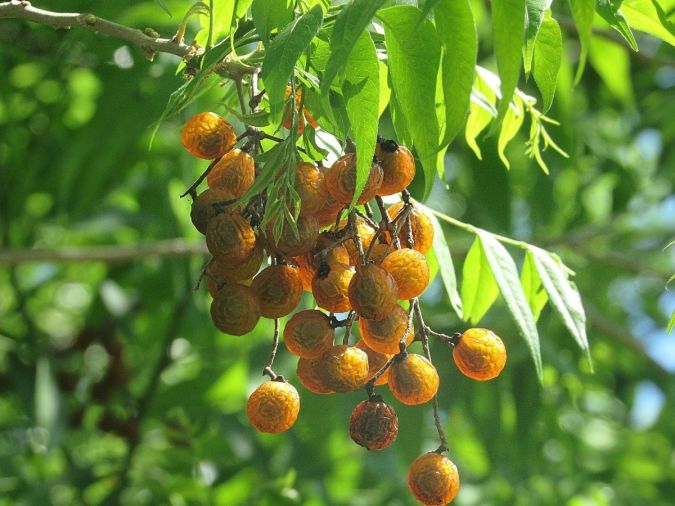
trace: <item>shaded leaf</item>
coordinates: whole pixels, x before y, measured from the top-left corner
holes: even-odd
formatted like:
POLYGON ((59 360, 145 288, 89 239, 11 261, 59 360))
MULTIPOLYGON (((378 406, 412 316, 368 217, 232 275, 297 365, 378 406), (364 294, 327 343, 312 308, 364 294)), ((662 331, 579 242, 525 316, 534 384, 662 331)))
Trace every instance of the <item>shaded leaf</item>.
POLYGON ((377 139, 379 112, 379 69, 375 46, 368 32, 364 31, 358 39, 346 63, 342 90, 350 125, 350 130, 356 145, 356 185, 352 205, 356 203, 364 187, 369 175, 377 139))
POLYGON ((395 98, 402 114, 423 168, 425 179, 425 199, 429 193, 435 177, 438 153, 439 126, 436 114, 436 84, 440 55, 440 46, 434 25, 427 19, 420 20, 421 11, 416 7, 400 5, 381 10, 378 14, 384 25, 390 77, 395 98))
POLYGON ((269 42, 270 35, 272 31, 281 29, 293 20, 294 15, 293 8, 294 3, 290 0, 254 0, 251 6, 251 13, 254 26, 265 44, 269 42))
POLYGON ((163 0, 154 0, 155 4, 156 4, 170 17, 172 17, 172 15, 167 5, 166 4, 163 0))
POLYGON ((496 300, 499 290, 481 242, 478 236, 474 241, 466 257, 463 265, 461 295, 463 319, 471 323, 476 323, 482 318, 496 300))
POLYGON ((534 362, 538 377, 542 379, 542 365, 539 338, 535 320, 520 282, 517 268, 515 263, 506 249, 493 235, 480 229, 478 234, 483 250, 500 291, 519 331, 527 344, 534 362))
POLYGON ((468 0, 442 0, 438 2, 427 2, 425 9, 431 4, 435 4, 434 9, 435 21, 443 51, 442 72, 442 80, 445 110, 445 132, 441 145, 448 145, 456 136, 460 132, 468 114, 477 58, 477 33, 472 11, 468 0))
POLYGON ((620 8, 621 2, 617 2, 610 0, 597 0, 597 5, 596 10, 610 25, 614 29, 625 39, 633 51, 638 51, 638 47, 629 25, 620 8))
POLYGON ((262 76, 270 105, 270 114, 273 123, 277 124, 281 121, 286 87, 293 73, 296 63, 311 41, 318 32, 322 22, 323 14, 321 7, 317 5, 283 29, 273 40, 266 52, 262 67, 262 76))
POLYGON ((534 52, 534 44, 544 18, 545 11, 550 7, 552 0, 526 0, 526 4, 527 24, 525 34, 525 47, 523 65, 526 76, 530 75, 534 52))
POLYGON ((595 0, 569 0, 570 5, 578 33, 581 49, 579 57, 579 61, 575 78, 575 85, 579 82, 584 70, 587 58, 589 52, 592 33, 593 18, 595 13, 595 0))
POLYGON ((534 246, 529 245, 528 249, 532 254, 535 265, 553 307, 580 347, 584 352, 592 367, 592 362, 586 332, 586 318, 585 313, 578 290, 569 280, 563 267, 554 259, 550 253, 534 246))

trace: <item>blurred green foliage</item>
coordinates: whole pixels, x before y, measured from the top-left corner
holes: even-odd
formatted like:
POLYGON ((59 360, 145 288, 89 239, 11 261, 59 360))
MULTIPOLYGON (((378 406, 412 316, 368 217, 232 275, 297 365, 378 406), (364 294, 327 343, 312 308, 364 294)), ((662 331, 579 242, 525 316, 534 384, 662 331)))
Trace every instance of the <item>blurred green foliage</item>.
MULTIPOLYGON (((147 149, 153 123, 182 78, 175 75, 176 59, 162 54, 149 64, 140 52, 107 37, 73 29, 65 32, 4 19, 0 24, 0 243, 3 250, 48 249, 103 245, 131 246, 178 238, 196 247, 194 255, 144 256, 119 262, 30 262, 0 265, 0 505, 56 504, 381 505, 413 505, 406 486, 407 466, 419 453, 437 447, 430 407, 396 406, 402 431, 390 449, 370 454, 348 440, 347 419, 363 392, 319 397, 299 387, 303 407, 294 429, 278 437, 255 434, 244 415, 245 398, 260 382, 272 335, 272 322, 262 321, 251 335, 236 338, 217 333, 209 319, 207 292, 191 290, 207 257, 198 253, 202 238, 189 224, 189 201, 177 197, 206 166, 185 153, 178 138, 182 119, 219 101, 223 91, 215 87, 181 117, 163 123, 151 150, 147 149)), ((548 247, 572 267, 587 310, 595 374, 591 372, 564 327, 546 307, 539 320, 545 373, 542 386, 503 304, 496 305, 481 322, 503 337, 510 355, 500 379, 481 385, 460 376, 444 346, 431 347, 441 376, 440 404, 453 459, 461 470, 462 487, 457 505, 670 505, 675 494, 674 445, 675 348, 664 332, 675 298, 664 286, 675 265, 674 249, 663 249, 675 233, 675 99, 675 51, 651 38, 636 33, 642 54, 603 37, 593 37, 588 68, 577 88, 572 86, 576 38, 567 39, 557 94, 549 115, 562 123, 554 135, 571 159, 544 154, 552 175, 543 175, 523 153, 524 133, 506 149, 512 166, 507 173, 498 157, 495 137, 482 138, 482 162, 460 141, 455 141, 446 158, 448 189, 436 184, 429 205, 480 227, 548 247)), ((97 2, 96 14, 138 27, 149 25, 168 35, 177 23, 151 2, 97 2)), ((466 327, 456 318, 437 278, 422 300, 428 324, 448 334, 466 327)), ((446 229, 456 268, 467 252, 472 236, 446 229)), ((294 382, 295 361, 282 347, 276 368, 294 382)), ((77 11, 91 7, 88 2, 68 0, 58 7, 77 11)), ((489 33, 489 20, 479 15, 479 33, 489 33)), ((173 13, 180 12, 178 1, 163 1, 173 13)))

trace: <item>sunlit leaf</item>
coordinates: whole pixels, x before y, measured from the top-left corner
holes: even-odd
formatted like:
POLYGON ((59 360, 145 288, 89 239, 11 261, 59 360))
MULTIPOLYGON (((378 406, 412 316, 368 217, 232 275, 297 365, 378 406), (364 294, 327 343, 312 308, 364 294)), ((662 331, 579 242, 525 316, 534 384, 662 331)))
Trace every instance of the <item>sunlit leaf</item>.
POLYGON ((269 40, 272 31, 281 29, 293 20, 294 13, 293 10, 294 2, 291 0, 254 0, 251 6, 251 12, 253 23, 262 40, 267 44, 269 40))
POLYGON ((523 63, 525 75, 529 76, 531 69, 534 52, 534 44, 544 18, 544 14, 551 4, 553 0, 526 0, 527 26, 526 25, 525 38, 526 37, 523 63))
POLYGON ((624 0, 621 4, 621 10, 632 28, 648 33, 663 40, 672 46, 675 46, 675 20, 669 19, 664 9, 657 0, 624 0))
POLYGON ((603 82, 612 95, 613 95, 627 105, 634 103, 634 97, 632 84, 630 67, 631 63, 628 49, 622 44, 598 37, 594 37, 591 42, 590 57, 590 62, 595 71, 599 74, 603 82))
POLYGON ((595 14, 595 0, 568 0, 570 4, 577 30, 581 48, 577 70, 575 78, 575 84, 579 83, 584 70, 590 46, 592 31, 593 18, 595 14))
POLYGON ((629 25, 620 8, 621 2, 618 2, 610 0, 597 0, 597 5, 596 10, 610 25, 614 29, 625 39, 633 51, 638 51, 638 47, 629 25))
POLYGON ((477 237, 474 241, 466 257, 463 265, 461 295, 463 319, 471 323, 476 323, 485 315, 496 299, 499 293, 499 289, 482 245, 481 240, 477 237))
POLYGON ((532 74, 537 85, 542 95, 543 105, 541 112, 546 113, 551 107, 555 93, 557 82, 557 78, 561 63, 562 51, 562 38, 560 28, 556 20, 548 15, 542 24, 535 42, 534 55, 532 74))
POLYGON ((506 167, 510 168, 509 162, 505 154, 505 149, 509 142, 513 139, 520 129, 523 123, 525 114, 522 99, 516 95, 511 105, 504 118, 498 140, 498 153, 500 158, 506 167))
POLYGON ((536 269, 532 253, 528 251, 525 257, 521 271, 520 279, 522 287, 535 319, 538 320, 542 310, 548 300, 548 296, 543 287, 541 279, 536 269))

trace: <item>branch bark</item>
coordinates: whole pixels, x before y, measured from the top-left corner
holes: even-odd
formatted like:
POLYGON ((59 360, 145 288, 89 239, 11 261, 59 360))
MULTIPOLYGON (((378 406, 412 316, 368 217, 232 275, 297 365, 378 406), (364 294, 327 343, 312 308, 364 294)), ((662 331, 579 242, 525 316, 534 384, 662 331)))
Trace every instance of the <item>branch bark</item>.
POLYGON ((149 35, 143 31, 107 20, 90 13, 73 13, 49 11, 33 7, 30 2, 21 0, 13 0, 0 3, 0 19, 9 18, 22 19, 49 26, 55 29, 69 29, 74 26, 105 34, 128 42, 144 50, 147 54, 149 59, 157 52, 173 54, 185 59, 198 54, 197 49, 193 46, 184 44, 173 39, 156 37, 149 35))
POLYGON ((190 242, 180 239, 170 239, 153 243, 127 246, 67 247, 69 248, 36 250, 28 249, 0 250, 0 265, 14 265, 32 262, 72 262, 95 261, 113 264, 131 262, 138 259, 154 257, 172 257, 209 254, 203 242, 198 243, 190 242))

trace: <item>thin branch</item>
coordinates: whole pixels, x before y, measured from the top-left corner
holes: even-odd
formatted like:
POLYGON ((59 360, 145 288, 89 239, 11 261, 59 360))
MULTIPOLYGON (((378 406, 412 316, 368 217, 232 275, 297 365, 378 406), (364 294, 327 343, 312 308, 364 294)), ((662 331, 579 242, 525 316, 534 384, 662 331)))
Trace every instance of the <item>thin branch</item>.
POLYGON ((273 370, 272 368, 276 355, 278 349, 280 328, 279 327, 279 318, 274 318, 274 327, 273 342, 271 351, 267 362, 263 370, 262 375, 268 375, 271 380, 277 380, 279 377, 273 370))
POLYGON ((102 262, 110 264, 132 262, 143 258, 164 257, 177 257, 207 254, 206 244, 190 242, 180 239, 170 239, 153 243, 124 246, 69 247, 57 249, 16 249, 0 251, 0 265, 16 265, 24 263, 39 262, 61 263, 74 262, 102 262))
POLYGON ((184 44, 173 39, 156 37, 156 33, 150 30, 143 31, 107 20, 90 13, 72 13, 48 11, 34 7, 27 1, 12 0, 8 2, 0 3, 0 19, 7 18, 22 19, 49 26, 55 29, 70 29, 72 26, 106 34, 118 39, 126 41, 146 51, 150 60, 156 52, 173 54, 184 59, 199 55, 200 51, 193 46, 184 44))

